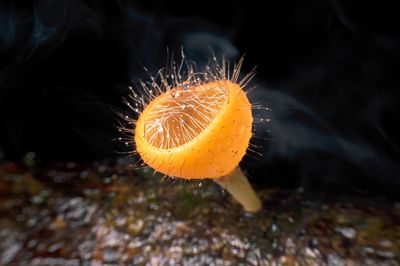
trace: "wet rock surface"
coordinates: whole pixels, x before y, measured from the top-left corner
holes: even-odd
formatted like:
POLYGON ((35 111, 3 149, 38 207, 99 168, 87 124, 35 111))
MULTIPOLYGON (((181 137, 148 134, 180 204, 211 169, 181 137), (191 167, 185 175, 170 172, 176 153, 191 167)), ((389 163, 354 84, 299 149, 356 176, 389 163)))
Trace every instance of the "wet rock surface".
POLYGON ((224 192, 212 182, 187 182, 165 179, 145 169, 135 170, 124 161, 116 162, 97 162, 90 164, 60 163, 44 167, 20 165, 5 161, 0 167, 0 265, 399 265, 400 253, 400 204, 380 198, 348 198, 322 199, 303 190, 257 189, 264 203, 263 212, 256 214, 247 214, 224 192))

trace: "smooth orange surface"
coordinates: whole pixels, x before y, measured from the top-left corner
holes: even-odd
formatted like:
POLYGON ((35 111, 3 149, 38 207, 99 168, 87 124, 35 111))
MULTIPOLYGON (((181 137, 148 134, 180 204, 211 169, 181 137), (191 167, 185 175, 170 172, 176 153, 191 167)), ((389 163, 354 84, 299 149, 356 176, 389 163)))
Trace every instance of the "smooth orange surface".
MULTIPOLYGON (((182 93, 189 94, 199 88, 208 90, 213 93, 213 88, 224 88, 226 95, 218 105, 218 111, 205 128, 189 141, 179 141, 179 145, 171 145, 171 148, 164 148, 156 142, 146 138, 146 125, 149 119, 154 119, 161 113, 157 106, 169 101, 173 103, 175 97, 172 97, 176 91, 182 91, 182 88, 174 88, 157 97, 144 109, 137 122, 135 132, 135 141, 137 150, 144 162, 157 171, 170 176, 188 179, 199 178, 218 178, 226 175, 235 169, 245 154, 252 134, 252 119, 251 105, 245 93, 238 84, 232 82, 227 80, 222 80, 199 85, 191 86, 189 90, 182 93)), ((197 106, 194 106, 190 114, 185 117, 201 118, 195 111, 197 106)), ((159 134, 167 134, 163 136, 164 138, 170 136, 164 130, 159 134)), ((181 118, 184 110, 179 113, 181 118)), ((213 96, 208 93, 207 98, 213 96)), ((170 108, 175 108, 172 103, 170 108)), ((185 125, 190 124, 189 120, 185 125)), ((174 111, 169 113, 173 115, 174 111)))

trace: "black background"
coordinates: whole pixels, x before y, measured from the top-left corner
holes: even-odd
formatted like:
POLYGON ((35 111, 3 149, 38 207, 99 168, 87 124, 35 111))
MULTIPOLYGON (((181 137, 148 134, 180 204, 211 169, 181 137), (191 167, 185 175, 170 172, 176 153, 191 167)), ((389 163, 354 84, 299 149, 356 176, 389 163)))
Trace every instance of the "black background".
POLYGON ((256 65, 258 73, 253 83, 259 85, 251 97, 272 109, 271 124, 257 126, 255 143, 261 145, 262 159, 255 155, 245 158, 242 166, 258 185, 300 186, 322 192, 364 195, 376 194, 398 199, 400 195, 399 143, 399 58, 400 52, 399 21, 395 6, 378 1, 368 3, 356 1, 246 1, 240 0, 223 3, 218 1, 136 1, 59 1, 41 0, 26 4, 13 1, 3 1, 0 5, 0 149, 7 160, 20 160, 28 151, 34 151, 39 161, 85 161, 119 157, 124 146, 113 140, 119 136, 116 129, 117 119, 114 110, 125 111, 121 100, 127 93, 127 87, 145 76, 142 65, 153 71, 165 64, 167 47, 178 54, 182 45, 186 54, 199 62, 207 61, 210 47, 217 55, 225 54, 233 60, 246 52, 245 71, 256 65))

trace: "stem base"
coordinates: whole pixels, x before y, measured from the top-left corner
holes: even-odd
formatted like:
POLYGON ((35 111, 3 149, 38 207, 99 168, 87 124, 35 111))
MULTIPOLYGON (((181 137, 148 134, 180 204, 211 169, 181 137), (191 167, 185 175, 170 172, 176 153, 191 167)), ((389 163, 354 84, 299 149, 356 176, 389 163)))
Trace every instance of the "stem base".
POLYGON ((214 179, 215 182, 219 184, 219 185, 230 193, 235 199, 237 201, 243 206, 246 211, 251 212, 256 212, 260 211, 262 207, 262 203, 261 201, 249 183, 247 178, 238 167, 228 175, 224 177, 218 179, 214 179))

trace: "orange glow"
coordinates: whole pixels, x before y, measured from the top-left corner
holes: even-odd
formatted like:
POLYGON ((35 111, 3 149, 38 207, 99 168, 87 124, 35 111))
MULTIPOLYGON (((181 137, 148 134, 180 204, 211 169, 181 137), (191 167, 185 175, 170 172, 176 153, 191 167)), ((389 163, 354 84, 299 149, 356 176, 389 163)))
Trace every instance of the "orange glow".
POLYGON ((246 94, 238 83, 225 79, 205 83, 176 86, 157 96, 148 104, 140 115, 136 124, 135 137, 136 149, 145 163, 157 171, 169 176, 191 179, 196 178, 220 178, 230 173, 236 168, 246 152, 252 133, 252 108, 246 94))

